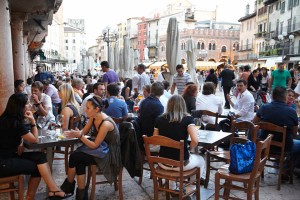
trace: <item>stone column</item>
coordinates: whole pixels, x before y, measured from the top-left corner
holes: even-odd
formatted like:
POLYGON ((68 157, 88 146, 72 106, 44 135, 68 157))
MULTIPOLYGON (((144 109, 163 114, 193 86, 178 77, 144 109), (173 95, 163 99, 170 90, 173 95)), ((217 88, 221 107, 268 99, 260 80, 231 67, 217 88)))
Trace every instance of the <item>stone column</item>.
POLYGON ((20 79, 25 80, 25 68, 24 61, 25 63, 24 56, 23 37, 23 23, 26 19, 26 14, 22 13, 12 13, 11 16, 12 17, 11 24, 12 45, 13 49, 13 62, 14 76, 14 80, 20 79))
POLYGON ((10 96, 14 92, 14 88, 13 83, 14 83, 13 76, 13 69, 12 46, 11 34, 10 19, 10 15, 8 3, 8 0, 4 0, 0 1, 0 114, 2 114, 6 106, 7 102, 7 101, 10 96))
POLYGON ((23 44, 24 54, 24 65, 25 77, 24 81, 26 82, 27 79, 29 75, 29 69, 28 54, 28 46, 27 42, 28 38, 28 33, 24 33, 23 36, 23 42, 22 46, 23 44))

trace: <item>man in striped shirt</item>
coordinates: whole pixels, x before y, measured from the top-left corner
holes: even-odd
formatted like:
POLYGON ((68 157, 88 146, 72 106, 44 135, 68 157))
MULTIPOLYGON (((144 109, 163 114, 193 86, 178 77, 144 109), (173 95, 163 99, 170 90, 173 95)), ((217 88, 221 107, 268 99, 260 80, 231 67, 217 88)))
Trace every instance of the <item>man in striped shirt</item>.
POLYGON ((184 71, 183 65, 179 64, 176 67, 177 74, 174 75, 173 82, 171 89, 171 94, 174 94, 175 87, 177 87, 178 94, 182 94, 185 87, 186 83, 191 82, 192 82, 192 78, 191 78, 190 74, 189 74, 185 72, 184 71))

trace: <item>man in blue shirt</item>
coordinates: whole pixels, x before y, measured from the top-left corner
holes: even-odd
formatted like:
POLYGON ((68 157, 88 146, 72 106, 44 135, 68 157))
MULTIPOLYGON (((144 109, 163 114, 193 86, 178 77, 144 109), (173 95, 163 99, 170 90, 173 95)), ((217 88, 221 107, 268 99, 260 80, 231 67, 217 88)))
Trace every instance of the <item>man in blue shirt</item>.
MULTIPOLYGON (((287 92, 285 88, 279 86, 274 88, 272 95, 273 101, 260 107, 252 122, 256 123, 260 121, 272 123, 282 127, 287 125, 285 152, 292 152, 296 157, 300 152, 300 140, 293 139, 293 136, 296 135, 298 128, 298 119, 296 111, 293 108, 289 107, 286 101, 287 92)), ((278 141, 282 140, 280 136, 275 133, 272 140, 278 141)), ((262 132, 258 137, 265 139, 268 133, 262 132)))
POLYGON ((100 64, 103 72, 105 72, 105 74, 103 76, 102 81, 104 84, 106 89, 107 89, 107 85, 111 83, 118 83, 119 81, 119 79, 117 73, 113 70, 109 68, 109 65, 107 61, 102 61, 100 64))
POLYGON ((116 118, 123 118, 123 120, 127 119, 128 115, 128 112, 127 105, 124 100, 119 99, 118 97, 120 90, 119 86, 115 83, 110 83, 112 84, 108 84, 107 89, 107 99, 109 103, 109 106, 103 112, 107 114, 108 116, 116 118))
POLYGON ((143 135, 152 136, 153 134, 154 129, 155 119, 163 113, 164 109, 164 108, 159 99, 161 95, 163 95, 164 90, 164 86, 163 83, 159 82, 154 82, 151 86, 150 92, 150 96, 143 100, 140 105, 139 110, 139 116, 137 120, 140 126, 140 132, 141 136, 143 135))
POLYGON ((50 81, 51 84, 53 84, 54 80, 54 78, 52 74, 48 72, 44 72, 42 71, 42 67, 41 65, 37 65, 36 68, 37 73, 34 78, 34 81, 38 81, 42 82, 46 80, 50 81))

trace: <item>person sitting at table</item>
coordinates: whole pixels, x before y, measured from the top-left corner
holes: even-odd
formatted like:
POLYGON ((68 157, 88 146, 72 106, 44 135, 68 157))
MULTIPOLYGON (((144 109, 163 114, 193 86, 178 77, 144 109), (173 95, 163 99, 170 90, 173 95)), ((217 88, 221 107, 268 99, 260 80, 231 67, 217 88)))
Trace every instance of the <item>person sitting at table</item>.
POLYGON ((62 199, 71 196, 60 190, 54 181, 51 174, 50 168, 47 161, 46 156, 43 152, 23 152, 22 148, 18 147, 22 140, 23 139, 34 144, 38 142, 38 131, 36 126, 36 122, 31 111, 31 105, 28 100, 28 95, 19 93, 21 94, 11 94, 4 112, 0 117, 0 138, 1 136, 0 145, 0 178, 5 177, 24 174, 31 175, 29 180, 26 199, 31 200, 35 199, 35 195, 37 191, 42 176, 49 190, 49 199, 62 199), (25 124, 26 120, 30 125, 30 131, 25 124))
POLYGON ((74 123, 74 127, 70 127, 70 119, 73 117, 80 117, 80 107, 75 98, 73 89, 71 85, 65 83, 59 87, 59 97, 61 98, 62 104, 62 110, 61 114, 63 115, 62 120, 63 121, 62 130, 67 130, 71 128, 77 128, 79 124, 79 122, 74 123))
POLYGON ((86 148, 79 148, 70 155, 69 162, 68 175, 61 187, 62 190, 67 193, 74 193, 75 185, 75 176, 77 176, 78 187, 76 191, 76 200, 83 200, 88 198, 88 192, 85 188, 85 179, 86 166, 94 164, 97 164, 100 169, 109 183, 113 183, 116 179, 121 167, 120 138, 119 131, 114 121, 101 110, 108 107, 108 101, 103 101, 100 97, 96 95, 86 101, 86 112, 89 119, 82 131, 76 130, 63 132, 67 138, 78 138, 86 148), (109 151, 105 153, 104 150, 99 157, 95 157, 95 152, 101 151, 102 143, 107 144, 109 151), (89 132, 93 127, 92 140, 91 140, 83 136, 89 132))
POLYGON ((37 118, 39 116, 46 116, 50 121, 55 122, 55 118, 52 111, 52 105, 50 96, 49 96, 44 93, 43 92, 44 87, 41 81, 35 81, 32 85, 31 90, 32 88, 31 102, 33 105, 33 110, 37 111, 34 114, 35 118, 37 118))
POLYGON ((145 85, 144 87, 143 85, 142 91, 143 89, 143 94, 142 98, 137 97, 135 100, 135 104, 138 106, 140 106, 141 102, 149 96, 150 96, 150 91, 151 85, 145 85))
POLYGON ((295 98, 296 94, 294 90, 290 89, 287 89, 287 103, 289 106, 290 107, 296 110, 297 108, 297 106, 295 102, 295 98))
POLYGON ((128 108, 128 112, 133 112, 134 101, 131 99, 133 99, 132 88, 132 79, 128 79, 127 81, 126 79, 125 85, 122 89, 121 91, 121 95, 122 95, 128 108))
MULTIPOLYGON (((222 98, 218 96, 215 95, 215 84, 211 82, 205 82, 203 86, 202 93, 203 94, 198 94, 197 98, 196 99, 196 110, 207 110, 216 113, 222 114, 223 110, 223 104, 224 102, 222 98)), ((208 123, 211 124, 215 124, 215 117, 209 117, 209 119, 208 123)))
POLYGON ((187 85, 184 90, 182 96, 184 98, 186 106, 187 106, 187 112, 190 113, 191 113, 191 111, 196 109, 196 99, 198 92, 198 88, 196 84, 192 83, 192 84, 187 85))
POLYGON ((103 110, 104 113, 111 117, 117 118, 121 118, 124 120, 126 120, 128 116, 128 112, 127 105, 124 100, 122 100, 117 97, 120 91, 120 89, 117 83, 111 83, 107 85, 107 98, 109 105, 109 107, 108 108, 103 110))
MULTIPOLYGON (((190 151, 191 150, 198 146, 198 140, 197 131, 194 124, 193 117, 188 114, 187 111, 184 99, 181 95, 174 95, 169 99, 166 112, 160 116, 156 118, 154 128, 153 135, 159 135, 167 137, 177 141, 184 140, 184 158, 185 164, 183 168, 184 172, 198 166, 201 170, 201 174, 202 182, 205 177, 205 162, 203 157, 197 154, 191 154, 190 151), (191 139, 189 147, 188 146, 188 139, 189 135, 191 139)), ((175 149, 163 147, 160 147, 159 156, 168 158, 178 160, 180 155, 179 151, 175 149)), ((179 168, 175 168, 158 163, 163 169, 168 170, 179 171, 179 168)))

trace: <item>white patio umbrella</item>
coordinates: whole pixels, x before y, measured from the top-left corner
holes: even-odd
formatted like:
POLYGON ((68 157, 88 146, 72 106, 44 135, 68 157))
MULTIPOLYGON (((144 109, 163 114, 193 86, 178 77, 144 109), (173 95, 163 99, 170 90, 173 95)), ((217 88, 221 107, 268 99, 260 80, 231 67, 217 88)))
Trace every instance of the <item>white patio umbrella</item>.
POLYGON ((123 57, 123 49, 120 49, 119 54, 119 67, 120 69, 118 74, 119 76, 120 77, 125 78, 123 76, 124 72, 124 68, 123 57))
POLYGON ((116 42, 114 48, 114 69, 117 74, 118 74, 120 70, 119 55, 119 46, 118 42, 116 42))
POLYGON ((129 70, 130 78, 134 77, 133 76, 133 70, 135 65, 134 61, 135 57, 134 58, 135 53, 133 49, 134 48, 130 48, 130 65, 129 70))
POLYGON ((144 50, 144 61, 148 61, 149 60, 148 53, 149 51, 147 47, 145 47, 144 50))
POLYGON ((114 70, 115 68, 114 56, 114 52, 112 48, 110 48, 109 57, 110 55, 110 60, 109 64, 110 68, 114 70))
POLYGON ((171 85, 173 81, 173 77, 176 71, 176 65, 180 64, 179 45, 179 36, 178 23, 176 18, 173 17, 169 19, 169 21, 167 31, 166 50, 166 56, 168 67, 170 71, 170 83, 171 85))
POLYGON ((134 52, 134 66, 137 66, 140 62, 140 54, 138 50, 136 49, 134 52))
POLYGON ((124 39, 124 43, 123 47, 124 47, 123 51, 123 55, 124 71, 123 78, 130 78, 129 67, 130 69, 130 58, 131 60, 130 51, 130 42, 129 37, 125 36, 124 39))
POLYGON ((187 40, 187 46, 186 50, 187 56, 187 65, 190 76, 191 75, 193 83, 194 81, 196 84, 198 79, 197 79, 195 70, 196 66, 196 45, 193 39, 191 38, 187 40))

